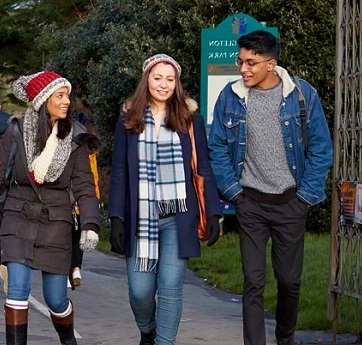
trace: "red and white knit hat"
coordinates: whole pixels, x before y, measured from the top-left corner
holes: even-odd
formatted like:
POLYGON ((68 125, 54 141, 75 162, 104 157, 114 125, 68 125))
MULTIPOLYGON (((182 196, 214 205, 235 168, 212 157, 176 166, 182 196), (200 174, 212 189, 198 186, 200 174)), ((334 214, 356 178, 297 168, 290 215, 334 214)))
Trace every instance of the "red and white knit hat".
POLYGON ((22 76, 16 80, 13 84, 13 92, 16 97, 21 100, 25 102, 31 101, 35 110, 38 111, 43 103, 58 89, 65 86, 69 89, 69 94, 71 91, 71 85, 69 81, 58 74, 54 72, 50 71, 43 71, 27 76, 22 76))

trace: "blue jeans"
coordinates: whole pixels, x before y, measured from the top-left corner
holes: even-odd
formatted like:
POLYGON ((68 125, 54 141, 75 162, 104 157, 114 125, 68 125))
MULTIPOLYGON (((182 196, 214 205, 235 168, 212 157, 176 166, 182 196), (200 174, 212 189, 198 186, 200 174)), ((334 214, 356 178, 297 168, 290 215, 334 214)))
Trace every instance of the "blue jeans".
MULTIPOLYGON (((43 271, 42 270, 43 292, 44 300, 50 310, 56 313, 62 313, 68 308, 69 302, 67 291, 67 276, 48 273, 43 271)), ((28 266, 22 264, 11 262, 7 262, 8 276, 8 290, 7 299, 21 301, 28 301, 31 289, 31 273, 32 269, 28 266)))
POLYGON ((188 259, 180 259, 178 256, 178 241, 176 217, 171 217, 159 220, 159 257, 157 265, 157 272, 139 272, 134 270, 136 261, 136 249, 131 257, 127 257, 127 268, 129 288, 129 294, 130 304, 133 311, 138 328, 143 332, 148 333, 156 329, 155 345, 174 344, 176 337, 182 312, 182 298, 184 277, 188 259), (157 293, 157 304, 156 301, 156 291, 157 293))

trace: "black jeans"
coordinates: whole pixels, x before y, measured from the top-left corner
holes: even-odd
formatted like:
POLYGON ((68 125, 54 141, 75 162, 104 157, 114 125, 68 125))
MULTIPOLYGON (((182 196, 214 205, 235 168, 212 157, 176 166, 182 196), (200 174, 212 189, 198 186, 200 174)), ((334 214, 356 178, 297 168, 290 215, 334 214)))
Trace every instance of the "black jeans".
POLYGON ((303 260, 305 223, 308 209, 307 205, 295 197, 291 201, 281 204, 267 204, 254 201, 244 195, 239 197, 236 203, 236 215, 238 224, 242 269, 244 277, 243 311, 244 339, 244 345, 265 345, 264 304, 263 294, 265 285, 266 267, 266 247, 270 237, 272 241, 272 263, 278 289, 277 296, 276 319, 276 328, 275 333, 277 338, 288 338, 292 336, 295 330, 300 291, 303 260))

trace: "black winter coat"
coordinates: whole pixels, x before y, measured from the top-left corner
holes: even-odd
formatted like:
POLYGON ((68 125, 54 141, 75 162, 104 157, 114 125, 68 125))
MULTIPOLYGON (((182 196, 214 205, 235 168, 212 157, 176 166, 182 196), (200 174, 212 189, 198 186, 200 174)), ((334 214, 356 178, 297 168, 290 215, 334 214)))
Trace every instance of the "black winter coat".
MULTIPOLYGON (((24 145, 21 130, 15 136, 17 144, 17 152, 13 169, 14 181, 7 195, 0 228, 1 262, 17 262, 50 273, 67 275, 70 271, 72 250, 72 241, 71 237, 73 220, 72 213, 72 202, 69 191, 70 187, 79 205, 82 229, 99 229, 100 220, 99 203, 96 197, 93 176, 90 168, 89 157, 90 147, 97 139, 92 135, 86 133, 82 125, 74 122, 72 149, 69 160, 62 174, 56 181, 51 183, 47 182, 38 187, 32 183, 27 167, 24 145)), ((15 125, 12 123, 0 142, 0 177, 4 175, 12 137, 15 125)), ((19 126, 22 128, 22 121, 19 126)))

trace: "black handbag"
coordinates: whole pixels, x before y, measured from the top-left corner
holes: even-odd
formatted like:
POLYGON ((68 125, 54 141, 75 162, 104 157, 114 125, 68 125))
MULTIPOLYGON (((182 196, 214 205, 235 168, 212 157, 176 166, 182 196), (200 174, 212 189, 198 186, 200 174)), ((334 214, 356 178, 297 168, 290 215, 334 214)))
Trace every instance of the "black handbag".
MULTIPOLYGON (((1 214, 0 221, 2 217, 2 212, 4 207, 7 195, 7 193, 9 189, 12 184, 14 178, 13 177, 12 171, 14 163, 15 155, 17 150, 17 146, 14 133, 13 132, 11 143, 7 164, 5 172, 4 177, 0 184, 0 212, 1 214)), ((19 130, 17 125, 19 124, 15 123, 14 130, 14 132, 19 130)))

